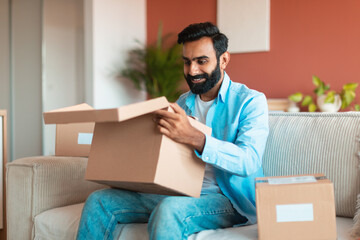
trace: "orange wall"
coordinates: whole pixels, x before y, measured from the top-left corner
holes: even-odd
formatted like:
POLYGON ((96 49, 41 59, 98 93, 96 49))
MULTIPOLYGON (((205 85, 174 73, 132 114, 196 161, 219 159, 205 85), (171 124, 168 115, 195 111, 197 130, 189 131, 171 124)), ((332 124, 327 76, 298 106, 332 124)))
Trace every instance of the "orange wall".
MULTIPOLYGON (((286 97, 292 93, 299 91, 310 94, 314 88, 311 80, 312 75, 316 75, 336 90, 341 90, 342 85, 349 82, 360 82, 360 0, 271 0, 271 21, 270 52, 237 54, 232 54, 230 63, 227 70, 232 80, 244 83, 250 87, 263 92, 270 98, 286 97)), ((177 33, 191 23, 209 21, 216 23, 216 0, 184 0, 180 1, 158 0, 147 0, 147 30, 148 42, 153 42, 156 38, 159 20, 163 22, 165 33, 170 32, 177 33)), ((356 93, 360 96, 360 89, 356 93)))

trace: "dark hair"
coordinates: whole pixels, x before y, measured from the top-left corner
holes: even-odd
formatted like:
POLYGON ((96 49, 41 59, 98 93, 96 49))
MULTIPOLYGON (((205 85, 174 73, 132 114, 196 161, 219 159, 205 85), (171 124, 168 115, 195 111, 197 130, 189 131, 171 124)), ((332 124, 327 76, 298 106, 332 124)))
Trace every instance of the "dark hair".
POLYGON ((194 41, 198 40, 203 37, 211 37, 216 54, 217 58, 219 58, 223 53, 227 51, 228 43, 228 38, 222 33, 220 33, 219 29, 213 24, 209 22, 204 22, 206 23, 198 23, 192 24, 187 27, 178 34, 178 41, 176 41, 180 44, 192 41, 194 41))

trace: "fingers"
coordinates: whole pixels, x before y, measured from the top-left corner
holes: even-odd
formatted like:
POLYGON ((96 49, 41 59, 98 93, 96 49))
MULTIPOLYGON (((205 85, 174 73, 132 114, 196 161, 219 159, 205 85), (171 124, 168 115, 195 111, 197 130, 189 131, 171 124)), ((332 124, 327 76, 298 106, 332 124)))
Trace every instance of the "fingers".
POLYGON ((167 129, 158 125, 158 128, 160 133, 166 135, 164 136, 170 137, 170 131, 167 129))
POLYGON ((170 107, 174 110, 174 113, 167 110, 158 110, 154 112, 154 113, 163 117, 173 119, 177 119, 177 114, 186 115, 185 111, 176 103, 170 103, 170 107))
POLYGON ((164 119, 160 118, 159 118, 157 122, 159 126, 168 129, 166 130, 171 130, 172 126, 171 123, 170 123, 164 119))
POLYGON ((171 108, 176 112, 174 113, 179 113, 183 115, 185 114, 186 115, 184 110, 176 103, 170 103, 171 108))
POLYGON ((154 112, 157 117, 153 120, 157 123, 157 127, 159 132, 175 141, 185 143, 192 131, 191 126, 185 112, 179 105, 175 104, 170 104, 170 108, 166 110, 158 110, 154 112))
POLYGON ((177 119, 177 114, 175 113, 170 112, 166 110, 158 110, 154 112, 156 115, 166 118, 171 119, 177 119))

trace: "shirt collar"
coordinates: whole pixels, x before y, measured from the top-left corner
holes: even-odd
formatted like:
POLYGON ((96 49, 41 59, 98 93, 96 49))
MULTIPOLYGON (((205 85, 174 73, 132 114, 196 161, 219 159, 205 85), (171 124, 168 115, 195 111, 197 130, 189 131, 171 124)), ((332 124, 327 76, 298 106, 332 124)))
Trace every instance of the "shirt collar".
MULTIPOLYGON (((224 70, 224 76, 218 95, 217 99, 214 100, 217 101, 218 101, 219 98, 223 103, 225 100, 227 91, 230 83, 230 79, 226 72, 224 70)), ((196 94, 195 94, 190 91, 189 90, 189 94, 186 100, 186 103, 187 107, 192 111, 190 112, 194 112, 194 108, 196 96, 196 94)))
POLYGON ((223 81, 220 88, 218 95, 218 98, 223 102, 225 102, 226 94, 230 83, 230 79, 226 72, 224 70, 224 76, 223 81))

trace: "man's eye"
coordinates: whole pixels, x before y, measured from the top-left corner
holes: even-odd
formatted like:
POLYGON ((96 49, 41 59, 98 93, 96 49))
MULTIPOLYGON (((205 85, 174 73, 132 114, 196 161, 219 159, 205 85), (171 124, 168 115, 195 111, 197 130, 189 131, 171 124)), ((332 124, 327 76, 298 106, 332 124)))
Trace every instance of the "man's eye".
POLYGON ((190 61, 186 60, 184 60, 184 64, 186 65, 190 65, 192 63, 190 61))
POLYGON ((202 65, 208 62, 207 61, 206 59, 200 59, 199 61, 198 59, 198 64, 202 65))

